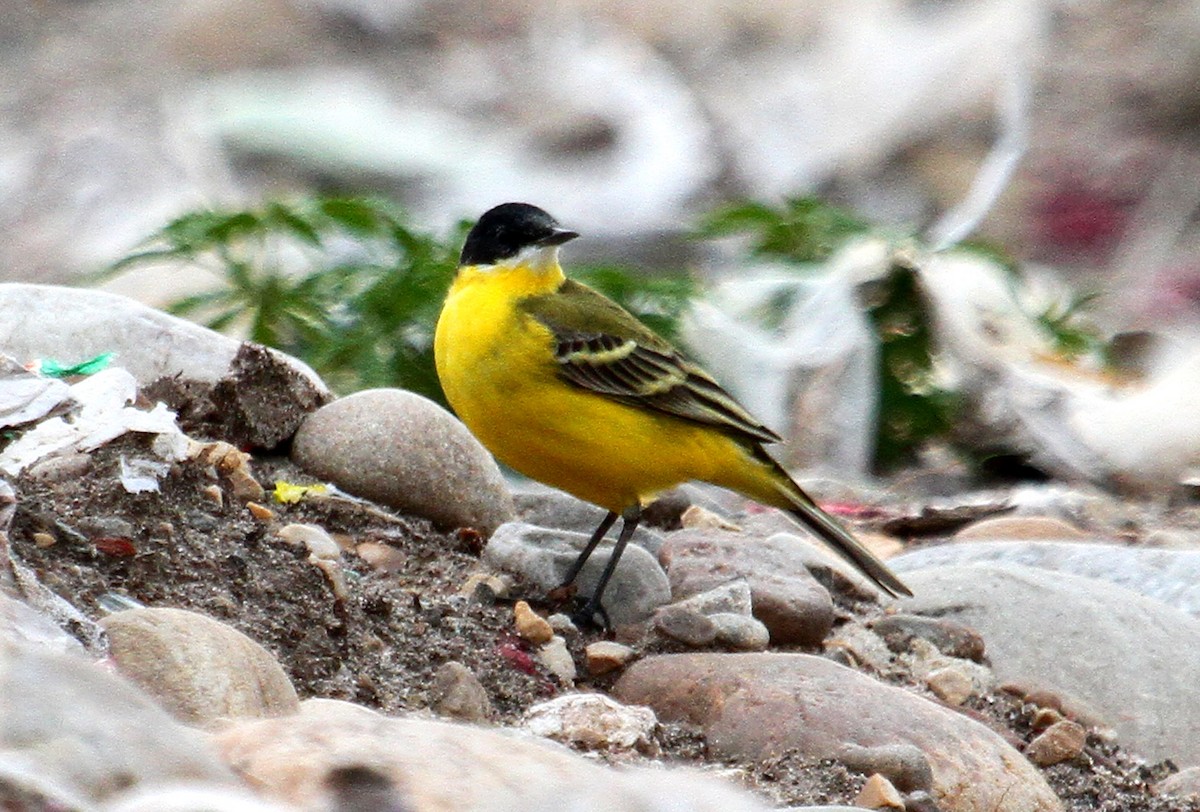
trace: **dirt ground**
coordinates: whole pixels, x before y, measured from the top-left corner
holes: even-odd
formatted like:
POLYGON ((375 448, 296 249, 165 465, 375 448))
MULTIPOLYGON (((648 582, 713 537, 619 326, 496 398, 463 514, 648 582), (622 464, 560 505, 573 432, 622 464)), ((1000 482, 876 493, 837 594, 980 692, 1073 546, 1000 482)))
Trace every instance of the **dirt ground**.
MULTIPOLYGON (((497 724, 513 723, 531 705, 563 690, 553 677, 535 665, 512 628, 512 602, 519 597, 548 608, 518 583, 506 599, 463 595, 468 576, 479 570, 480 539, 471 533, 445 534, 427 522, 343 498, 308 498, 293 505, 269 504, 274 518, 257 518, 231 496, 229 482, 198 463, 177 463, 161 483, 161 493, 127 494, 119 480, 120 457, 145 455, 145 441, 129 435, 92 454, 85 468, 57 476, 23 474, 16 483, 18 506, 11 533, 14 555, 35 571, 42 582, 92 618, 102 615, 101 597, 115 593, 149 606, 189 608, 229 622, 274 652, 303 697, 334 697, 391 712, 425 709, 435 703, 433 674, 447 661, 461 662, 477 676, 491 697, 497 724), (308 561, 308 550, 279 538, 276 531, 292 522, 319 524, 340 541, 375 541, 398 551, 399 569, 382 573, 351 552, 341 556, 349 597, 337 600, 325 574, 308 561)), ((1171 764, 1145 765, 1110 746, 1094 740, 1079 758, 1044 771, 1069 810, 1152 811, 1200 809, 1200 804, 1156 796, 1150 786, 1172 770, 1171 764)), ((807 763, 791 754, 757 764, 712 764, 699 731, 664 724, 657 739, 664 759, 727 768, 771 801, 784 805, 851 802, 865 779, 832 762, 807 763)), ((1007 694, 975 698, 966 711, 1018 744, 1030 740, 1033 708, 1007 694)), ((251 463, 255 475, 268 492, 278 480, 303 483, 310 480, 284 457, 259 457, 251 463)), ((642 653, 672 649, 645 634, 633 642, 642 653)), ((602 633, 591 630, 568 641, 575 652, 602 633)), ((580 684, 605 690, 612 678, 591 683, 583 676, 580 684)))

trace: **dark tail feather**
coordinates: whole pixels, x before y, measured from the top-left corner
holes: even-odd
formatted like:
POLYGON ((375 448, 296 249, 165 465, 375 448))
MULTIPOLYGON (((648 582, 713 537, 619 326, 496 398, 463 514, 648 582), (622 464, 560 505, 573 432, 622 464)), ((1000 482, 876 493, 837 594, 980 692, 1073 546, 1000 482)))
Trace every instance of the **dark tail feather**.
MULTIPOLYGON (((801 503, 790 509, 789 513, 828 544, 837 553, 860 570, 884 591, 896 597, 913 595, 911 590, 880 560, 831 517, 810 501, 801 503)), ((801 496, 808 497, 800 491, 801 496)))

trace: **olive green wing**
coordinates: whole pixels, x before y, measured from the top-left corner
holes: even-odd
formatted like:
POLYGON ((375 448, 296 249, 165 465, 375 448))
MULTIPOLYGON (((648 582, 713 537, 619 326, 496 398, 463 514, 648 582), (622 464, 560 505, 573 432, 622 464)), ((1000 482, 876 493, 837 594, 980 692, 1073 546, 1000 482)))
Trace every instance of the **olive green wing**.
POLYGON ((586 286, 568 279, 556 292, 522 300, 519 307, 551 331, 556 341, 554 350, 561 377, 572 384, 628 404, 712 426, 754 442, 779 442, 779 436, 756 420, 711 377, 614 302, 586 286))

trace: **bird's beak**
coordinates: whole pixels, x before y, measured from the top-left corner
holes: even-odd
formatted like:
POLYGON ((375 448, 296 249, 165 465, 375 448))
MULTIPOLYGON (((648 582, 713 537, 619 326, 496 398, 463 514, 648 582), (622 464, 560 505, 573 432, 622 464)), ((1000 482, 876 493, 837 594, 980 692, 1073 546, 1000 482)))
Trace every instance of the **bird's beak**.
POLYGON ((538 245, 545 247, 561 245, 580 236, 577 232, 564 229, 555 229, 550 235, 538 241, 538 245))

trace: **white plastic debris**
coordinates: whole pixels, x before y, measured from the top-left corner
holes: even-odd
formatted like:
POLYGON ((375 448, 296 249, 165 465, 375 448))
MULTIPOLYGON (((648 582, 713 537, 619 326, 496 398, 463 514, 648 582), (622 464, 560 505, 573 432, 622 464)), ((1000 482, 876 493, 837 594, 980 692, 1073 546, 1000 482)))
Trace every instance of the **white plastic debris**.
POLYGON ((18 426, 41 419, 70 398, 70 386, 61 380, 37 375, 25 369, 11 359, 0 355, 0 428, 18 426))
POLYGON ((52 454, 66 450, 91 451, 128 432, 134 432, 164 435, 168 438, 155 446, 169 451, 186 444, 186 438, 176 424, 176 414, 160 402, 147 412, 129 405, 136 399, 137 383, 133 376, 122 368, 112 367, 97 373, 69 387, 69 394, 79 405, 78 412, 65 416, 46 419, 24 434, 0 453, 0 470, 13 477, 30 464, 52 454))
POLYGON ((169 464, 149 459, 141 458, 129 459, 123 455, 120 458, 120 481, 126 492, 133 494, 159 491, 159 479, 167 474, 170 469, 169 464))

